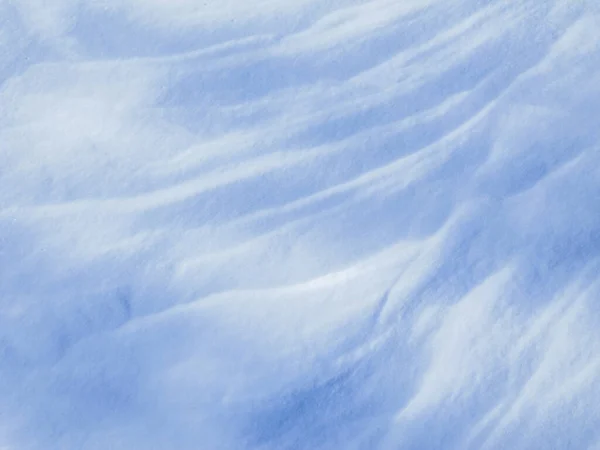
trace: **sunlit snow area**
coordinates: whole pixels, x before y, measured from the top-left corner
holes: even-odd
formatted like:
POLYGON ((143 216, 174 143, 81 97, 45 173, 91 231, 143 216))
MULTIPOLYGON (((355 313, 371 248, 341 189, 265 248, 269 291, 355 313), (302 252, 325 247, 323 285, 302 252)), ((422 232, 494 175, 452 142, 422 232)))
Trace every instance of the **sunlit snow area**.
POLYGON ((0 0, 0 450, 299 450, 600 449, 600 1, 591 0, 0 0))

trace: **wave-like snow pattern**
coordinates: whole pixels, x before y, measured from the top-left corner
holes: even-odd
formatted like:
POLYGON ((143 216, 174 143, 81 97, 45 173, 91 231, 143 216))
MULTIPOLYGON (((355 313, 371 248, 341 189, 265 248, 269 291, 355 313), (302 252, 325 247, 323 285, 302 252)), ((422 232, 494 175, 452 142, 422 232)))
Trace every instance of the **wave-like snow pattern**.
POLYGON ((600 275, 600 7, 593 0, 265 0, 259 1, 139 0, 3 0, 0 11, 0 449, 162 450, 317 449, 579 449, 600 447, 600 335, 598 303, 600 275))

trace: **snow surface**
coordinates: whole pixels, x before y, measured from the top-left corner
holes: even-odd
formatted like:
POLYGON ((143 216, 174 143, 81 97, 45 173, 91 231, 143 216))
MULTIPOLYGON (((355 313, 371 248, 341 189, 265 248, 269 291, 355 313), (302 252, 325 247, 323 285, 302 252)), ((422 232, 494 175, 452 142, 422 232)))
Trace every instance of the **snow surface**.
POLYGON ((595 0, 0 0, 0 449, 7 450, 83 449, 87 450, 552 449, 600 448, 600 4, 595 0))

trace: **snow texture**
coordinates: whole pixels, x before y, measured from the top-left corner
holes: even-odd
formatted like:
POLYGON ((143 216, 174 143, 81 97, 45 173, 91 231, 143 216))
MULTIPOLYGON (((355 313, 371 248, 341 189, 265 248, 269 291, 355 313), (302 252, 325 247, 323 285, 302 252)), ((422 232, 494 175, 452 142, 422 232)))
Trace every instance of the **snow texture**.
POLYGON ((600 2, 593 0, 0 0, 0 450, 194 450, 599 449, 600 437, 600 2))

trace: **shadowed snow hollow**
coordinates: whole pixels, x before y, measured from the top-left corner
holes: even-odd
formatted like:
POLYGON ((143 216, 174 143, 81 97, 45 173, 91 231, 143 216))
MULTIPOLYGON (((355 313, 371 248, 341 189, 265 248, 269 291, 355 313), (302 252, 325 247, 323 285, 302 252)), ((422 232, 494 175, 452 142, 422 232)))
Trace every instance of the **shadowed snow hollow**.
POLYGON ((600 7, 592 0, 367 0, 157 1, 0 0, 0 448, 15 450, 83 449, 87 450, 502 449, 600 448, 600 313, 597 300, 600 294, 600 7))

